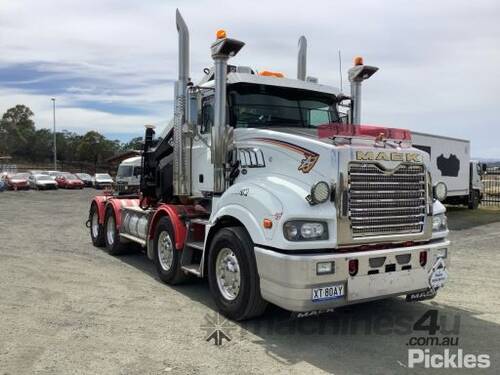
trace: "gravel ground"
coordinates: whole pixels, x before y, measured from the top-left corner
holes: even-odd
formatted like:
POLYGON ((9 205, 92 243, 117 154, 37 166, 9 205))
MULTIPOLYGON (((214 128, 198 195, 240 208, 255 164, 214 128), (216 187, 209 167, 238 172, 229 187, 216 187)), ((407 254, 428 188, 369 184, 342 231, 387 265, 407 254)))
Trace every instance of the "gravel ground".
MULTIPOLYGON (((190 374, 319 373, 352 374, 435 373, 439 370, 407 369, 408 341, 412 336, 426 336, 425 332, 411 331, 414 322, 429 309, 437 310, 441 329, 438 335, 458 336, 460 348, 466 353, 488 353, 493 367, 477 373, 498 373, 500 341, 500 271, 500 211, 450 209, 451 238, 453 242, 449 282, 433 301, 409 303, 399 298, 354 306, 316 317, 294 319, 285 311, 273 307, 261 318, 242 324, 219 321, 232 340, 219 346, 205 340, 217 315, 205 280, 199 280, 177 287, 166 286, 157 279, 153 266, 143 254, 133 252, 116 258, 92 246, 85 223, 93 190, 86 189, 82 191, 0 192, 0 374, 84 374, 190 374)), ((432 347, 431 353, 440 353, 444 348, 432 347)))

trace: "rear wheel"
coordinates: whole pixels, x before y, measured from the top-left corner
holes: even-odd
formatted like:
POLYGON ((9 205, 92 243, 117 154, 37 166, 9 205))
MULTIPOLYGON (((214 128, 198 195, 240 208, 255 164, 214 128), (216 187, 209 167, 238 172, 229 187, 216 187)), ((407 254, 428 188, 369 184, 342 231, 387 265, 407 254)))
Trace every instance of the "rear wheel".
POLYGON ((124 248, 124 244, 120 243, 120 237, 116 225, 116 220, 114 210, 112 207, 108 207, 106 211, 104 227, 105 234, 104 232, 105 243, 107 250, 110 255, 118 255, 123 252, 124 248))
POLYGON ((98 247, 102 247, 105 245, 104 236, 104 231, 103 227, 99 222, 99 218, 97 206, 94 202, 91 206, 89 217, 90 223, 90 232, 93 245, 98 247))
POLYGON ((175 248, 175 236, 172 225, 168 217, 161 217, 155 230, 154 247, 154 261, 159 278, 164 282, 170 284, 177 284, 185 281, 187 277, 182 270, 180 262, 181 254, 182 253, 175 248))
POLYGON ((262 299, 252 240, 244 228, 238 227, 222 228, 214 237, 210 249, 208 263, 208 277, 211 292, 218 307, 224 315, 234 320, 243 320, 262 315, 268 303, 262 299))

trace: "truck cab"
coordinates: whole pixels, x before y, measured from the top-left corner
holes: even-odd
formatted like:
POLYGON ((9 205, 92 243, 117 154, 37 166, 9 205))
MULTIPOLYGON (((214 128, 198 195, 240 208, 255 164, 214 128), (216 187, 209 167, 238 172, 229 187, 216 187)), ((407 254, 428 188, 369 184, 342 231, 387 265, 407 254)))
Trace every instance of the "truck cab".
POLYGON ((153 126, 146 126, 139 197, 135 198, 100 196, 93 198, 89 216, 90 233, 95 246, 105 246, 111 254, 117 254, 130 240, 143 246, 148 257, 154 261, 160 279, 169 284, 181 283, 189 276, 207 277, 217 308, 230 319, 241 320, 261 315, 268 302, 295 312, 307 312, 402 295, 413 301, 433 297, 446 281, 449 240, 444 206, 433 196, 428 154, 412 147, 410 131, 400 129, 360 125, 361 83, 378 70, 358 59, 350 70, 351 93, 350 98, 335 88, 306 77, 306 39, 300 38, 297 79, 286 78, 282 73, 229 65, 228 61, 243 48, 244 42, 229 38, 221 29, 211 47, 213 67, 205 69, 205 75, 197 85, 189 80, 189 33, 183 18, 177 12, 177 28, 179 32, 179 78, 175 87, 175 108, 172 126, 157 135, 153 126), (349 107, 349 117, 342 121, 339 111, 341 105, 349 107))

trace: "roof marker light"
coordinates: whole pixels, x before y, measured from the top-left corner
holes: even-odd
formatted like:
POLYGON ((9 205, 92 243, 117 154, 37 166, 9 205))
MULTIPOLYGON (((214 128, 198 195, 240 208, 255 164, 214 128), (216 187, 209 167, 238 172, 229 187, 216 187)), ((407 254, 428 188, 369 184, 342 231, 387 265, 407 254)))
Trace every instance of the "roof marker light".
POLYGON ((284 74, 280 72, 275 72, 264 70, 265 71, 261 71, 258 73, 260 76, 275 77, 280 78, 284 78, 284 74))

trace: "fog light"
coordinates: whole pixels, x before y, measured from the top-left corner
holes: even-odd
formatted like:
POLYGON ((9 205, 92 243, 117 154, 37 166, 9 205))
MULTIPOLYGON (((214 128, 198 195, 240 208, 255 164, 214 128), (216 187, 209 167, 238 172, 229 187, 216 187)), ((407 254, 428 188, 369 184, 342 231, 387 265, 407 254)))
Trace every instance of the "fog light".
POLYGON ((316 271, 317 275, 330 274, 334 273, 334 262, 320 262, 316 264, 316 271))
POLYGON ((350 259, 348 263, 348 267, 350 276, 355 276, 358 272, 358 267, 359 263, 357 259, 350 259))
POLYGON ((442 202, 443 201, 447 198, 447 187, 445 183, 441 182, 440 182, 436 184, 433 189, 434 191, 434 197, 438 200, 442 202))
POLYGON ((322 203, 327 201, 330 195, 330 187, 328 183, 324 181, 321 181, 317 183, 311 188, 311 193, 310 195, 313 202, 317 204, 322 203))
POLYGON ((447 258, 447 248, 440 248, 442 249, 438 249, 436 253, 436 257, 439 258, 447 258))
POLYGON ((421 266, 424 267, 426 265, 427 261, 427 251, 421 251, 419 257, 419 261, 421 266))

